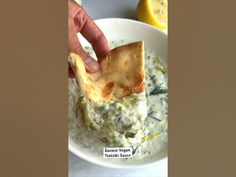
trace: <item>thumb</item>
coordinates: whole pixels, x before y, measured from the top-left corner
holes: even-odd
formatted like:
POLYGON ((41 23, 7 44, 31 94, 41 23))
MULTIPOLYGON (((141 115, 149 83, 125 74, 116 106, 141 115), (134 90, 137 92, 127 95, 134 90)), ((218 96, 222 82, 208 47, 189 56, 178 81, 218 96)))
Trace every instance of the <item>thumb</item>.
POLYGON ((87 57, 84 59, 83 60, 85 64, 86 70, 90 72, 94 72, 98 70, 99 70, 99 63, 91 57, 87 57))
POLYGON ((78 40, 77 46, 78 47, 73 50, 70 50, 70 51, 75 53, 79 55, 82 59, 84 61, 85 67, 88 72, 94 72, 98 70, 99 68, 99 63, 85 52, 79 42, 78 40))

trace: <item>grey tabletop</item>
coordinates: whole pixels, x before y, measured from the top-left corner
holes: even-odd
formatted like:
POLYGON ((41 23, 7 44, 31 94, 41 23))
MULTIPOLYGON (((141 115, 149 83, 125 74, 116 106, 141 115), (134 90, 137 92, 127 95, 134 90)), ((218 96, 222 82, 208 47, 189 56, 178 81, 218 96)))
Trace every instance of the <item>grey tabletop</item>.
MULTIPOLYGON (((69 152, 69 177, 167 177, 167 159, 163 160, 161 164, 158 165, 158 170, 155 164, 151 166, 145 168, 124 170, 120 169, 114 169, 98 166, 88 162, 80 158, 69 152)), ((106 18, 110 18, 114 17, 119 18, 125 18, 132 19, 136 20, 136 16, 135 12, 137 3, 137 0, 82 0, 82 5, 90 16, 94 19, 106 18)))
POLYGON ((136 19, 135 9, 136 9, 137 0, 83 0, 82 3, 82 5, 86 10, 90 16, 94 19, 117 17, 122 18, 136 19))

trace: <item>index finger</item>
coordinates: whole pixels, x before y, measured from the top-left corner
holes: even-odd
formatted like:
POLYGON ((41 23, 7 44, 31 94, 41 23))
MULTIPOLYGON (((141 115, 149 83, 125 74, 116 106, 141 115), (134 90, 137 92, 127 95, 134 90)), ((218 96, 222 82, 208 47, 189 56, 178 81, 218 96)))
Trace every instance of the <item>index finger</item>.
POLYGON ((79 6, 79 10, 74 14, 75 26, 76 24, 78 32, 80 32, 84 37, 84 38, 88 40, 88 41, 92 46, 95 52, 98 59, 102 58, 109 52, 109 48, 107 40, 103 33, 90 17, 88 15, 82 7, 78 5, 76 6, 79 6))

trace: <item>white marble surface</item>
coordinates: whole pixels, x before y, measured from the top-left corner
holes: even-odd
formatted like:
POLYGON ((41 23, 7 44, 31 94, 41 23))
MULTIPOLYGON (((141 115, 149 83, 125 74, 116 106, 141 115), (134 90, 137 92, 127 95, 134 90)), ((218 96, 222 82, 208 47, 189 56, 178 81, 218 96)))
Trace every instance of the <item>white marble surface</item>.
MULTIPOLYGON (((103 167, 90 163, 76 156, 69 152, 68 158, 69 165, 68 169, 69 177, 167 177, 167 159, 163 160, 162 163, 152 165, 144 168, 136 169, 115 169, 103 167)), ((89 15, 94 19, 114 17, 136 19, 135 11, 137 2, 137 0, 82 0, 82 5, 86 10, 89 15)))

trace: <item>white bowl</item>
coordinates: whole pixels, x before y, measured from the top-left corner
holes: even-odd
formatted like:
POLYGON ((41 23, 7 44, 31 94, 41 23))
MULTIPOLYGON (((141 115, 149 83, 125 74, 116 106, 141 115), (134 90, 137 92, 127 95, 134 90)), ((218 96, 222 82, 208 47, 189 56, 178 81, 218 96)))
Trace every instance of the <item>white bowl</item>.
MULTIPOLYGON (((108 40, 117 40, 124 39, 128 41, 136 41, 140 40, 144 41, 145 48, 152 50, 155 54, 159 56, 163 64, 167 66, 167 35, 153 27, 144 23, 132 20, 115 18, 109 18, 105 19, 94 20, 95 22, 103 32, 108 40)), ((159 164, 166 160, 167 156, 167 152, 156 154, 147 158, 143 158, 143 159, 128 163, 122 163, 114 161, 110 161, 102 157, 97 156, 90 152, 82 149, 69 137, 69 150, 76 155, 81 158, 90 162, 103 166, 115 168, 135 168, 142 167, 150 165, 154 163, 159 164)), ((83 47, 89 43, 80 35, 78 36, 83 47)))

